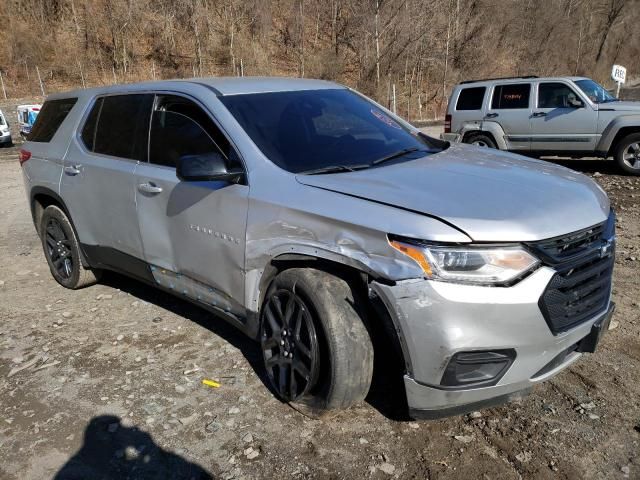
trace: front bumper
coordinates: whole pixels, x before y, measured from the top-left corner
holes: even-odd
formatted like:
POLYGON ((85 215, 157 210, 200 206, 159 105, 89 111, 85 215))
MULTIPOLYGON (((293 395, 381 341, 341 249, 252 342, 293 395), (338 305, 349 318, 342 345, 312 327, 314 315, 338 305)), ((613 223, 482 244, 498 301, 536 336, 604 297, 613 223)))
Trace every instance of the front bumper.
POLYGON ((553 376, 582 356, 577 345, 591 333, 593 327, 612 307, 609 299, 605 310, 572 329, 558 335, 552 334, 538 306, 538 301, 555 273, 550 267, 541 267, 513 287, 491 287, 455 284, 419 279, 402 281, 392 285, 374 283, 373 290, 384 302, 396 325, 406 362, 405 386, 409 408, 414 418, 433 418, 463 413, 509 400, 527 393, 532 386, 553 376), (490 351, 514 349, 517 354, 514 361, 494 385, 474 388, 444 387, 440 384, 450 359, 458 352, 490 351))
POLYGON ((8 144, 12 143, 12 138, 10 133, 6 133, 8 134, 0 134, 0 144, 8 144))

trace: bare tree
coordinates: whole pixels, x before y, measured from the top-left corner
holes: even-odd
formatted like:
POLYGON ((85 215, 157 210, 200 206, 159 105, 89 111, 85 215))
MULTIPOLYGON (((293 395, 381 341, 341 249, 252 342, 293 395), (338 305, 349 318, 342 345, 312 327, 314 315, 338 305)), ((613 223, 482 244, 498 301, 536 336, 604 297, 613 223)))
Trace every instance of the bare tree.
POLYGON ((609 0, 604 24, 602 28, 602 34, 601 38, 595 59, 596 63, 599 61, 602 55, 603 49, 609 35, 612 29, 618 22, 621 18, 621 14, 626 4, 627 0, 609 0))

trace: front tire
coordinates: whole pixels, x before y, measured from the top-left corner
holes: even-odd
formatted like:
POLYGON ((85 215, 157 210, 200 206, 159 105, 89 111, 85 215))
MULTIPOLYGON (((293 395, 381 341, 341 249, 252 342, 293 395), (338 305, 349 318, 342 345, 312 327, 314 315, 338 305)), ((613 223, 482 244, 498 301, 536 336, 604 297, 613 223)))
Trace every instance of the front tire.
POLYGON ((70 289, 77 289, 94 284, 99 280, 101 271, 88 269, 82 265, 79 245, 72 225, 64 211, 55 205, 50 205, 44 209, 42 216, 39 230, 45 256, 52 275, 59 284, 70 289))
POLYGON ((268 289, 262 311, 261 340, 264 362, 272 387, 280 398, 313 417, 331 410, 347 408, 365 399, 370 386, 373 370, 373 348, 370 336, 363 321, 362 304, 345 280, 323 271, 306 268, 293 268, 283 272, 276 277, 268 289))
POLYGON ((623 138, 618 144, 615 151, 615 159, 621 169, 630 174, 635 175, 640 175, 640 133, 633 133, 623 138))

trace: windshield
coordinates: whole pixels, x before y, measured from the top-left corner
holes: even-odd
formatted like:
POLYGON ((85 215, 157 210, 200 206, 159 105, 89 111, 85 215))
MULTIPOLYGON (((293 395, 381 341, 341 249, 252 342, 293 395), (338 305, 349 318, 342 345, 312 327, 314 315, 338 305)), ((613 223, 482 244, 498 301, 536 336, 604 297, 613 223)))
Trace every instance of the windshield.
POLYGON ((606 89, 596 82, 590 79, 583 80, 579 80, 575 81, 576 85, 588 96, 591 101, 597 104, 609 102, 618 100, 614 96, 609 93, 606 89))
POLYGON ((4 126, 5 125, 5 121, 3 116, 0 112, 0 126, 4 126))
POLYGON ((329 89, 222 96, 220 99, 264 155, 281 168, 294 173, 327 173, 331 170, 346 171, 373 166, 388 160, 405 160, 423 157, 427 153, 441 151, 435 146, 441 142, 411 132, 373 104, 357 94, 345 89, 329 89))

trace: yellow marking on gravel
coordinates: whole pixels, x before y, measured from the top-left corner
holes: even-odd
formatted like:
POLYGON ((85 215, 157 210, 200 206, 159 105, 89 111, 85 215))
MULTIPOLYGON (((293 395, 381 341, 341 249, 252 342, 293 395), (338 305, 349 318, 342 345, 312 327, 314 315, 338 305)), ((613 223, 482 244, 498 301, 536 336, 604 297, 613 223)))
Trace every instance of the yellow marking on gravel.
POLYGON ((202 382, 204 385, 215 388, 219 388, 221 385, 221 384, 213 380, 205 379, 203 379, 202 382))

